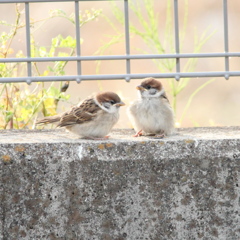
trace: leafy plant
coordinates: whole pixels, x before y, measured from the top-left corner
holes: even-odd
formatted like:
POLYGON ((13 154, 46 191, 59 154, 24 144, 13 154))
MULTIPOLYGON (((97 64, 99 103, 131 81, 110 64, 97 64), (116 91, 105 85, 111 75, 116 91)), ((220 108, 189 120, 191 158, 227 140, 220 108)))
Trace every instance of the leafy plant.
MULTIPOLYGON (((149 54, 156 54, 175 53, 175 49, 174 42, 172 9, 171 0, 167 1, 165 25, 164 34, 162 38, 160 38, 160 30, 162 31, 159 26, 159 15, 154 7, 154 0, 145 0, 139 1, 129 0, 129 6, 131 11, 138 21, 138 24, 134 24, 130 22, 129 30, 132 38, 138 36, 141 38, 149 49, 149 51, 144 51, 141 49, 137 49, 139 52, 149 54)), ((189 78, 185 78, 178 81, 174 79, 170 79, 168 83, 170 87, 170 93, 173 98, 173 108, 176 113, 177 107, 177 100, 180 93, 188 86, 190 80, 189 78)), ((97 52, 102 54, 116 43, 123 41, 123 34, 113 23, 107 16, 103 16, 115 32, 115 35, 110 36, 110 40, 101 47, 97 52)), ((213 35, 215 31, 210 32, 208 28, 199 36, 196 32, 195 35, 193 53, 199 53, 204 45, 213 35)), ((152 59, 160 72, 174 72, 175 70, 176 63, 175 59, 152 59)), ((180 49, 184 44, 184 43, 188 21, 188 0, 185 0, 185 7, 183 19, 183 25, 180 29, 180 49)), ((191 94, 183 112, 181 117, 178 119, 181 124, 190 105, 192 100, 198 92, 213 81, 213 78, 202 85, 191 94)), ((182 72, 190 72, 195 69, 198 58, 190 58, 182 68, 182 72)), ((120 24, 124 24, 124 15, 121 9, 113 2, 113 12, 116 19, 120 24)), ((97 70, 99 72, 100 64, 98 61, 97 70)))
MULTIPOLYGON (((69 82, 61 83, 63 82, 57 83, 52 82, 47 88, 44 83, 36 83, 34 89, 24 83, 5 83, 0 86, 0 129, 13 128, 19 129, 24 128, 35 128, 35 121, 40 111, 44 116, 55 115, 59 101, 67 101, 71 95, 66 94, 66 91, 69 85, 69 82)), ((32 30, 31 39, 31 57, 38 57, 71 56, 75 55, 76 41, 72 36, 68 36, 65 38, 60 34, 52 39, 50 47, 40 46, 36 43, 33 32, 32 30)), ((12 46, 13 41, 17 36, 21 29, 25 27, 24 17, 19 4, 16 4, 15 10, 16 12, 16 20, 14 24, 9 24, 5 21, 0 21, 0 25, 8 26, 10 29, 8 33, 2 32, 0 36, 0 58, 6 58, 15 52, 12 46)), ((40 70, 38 62, 33 63, 33 76, 47 76, 51 74, 56 76, 65 75, 65 68, 68 62, 66 61, 57 61, 52 64, 45 65, 43 70, 40 70)), ((16 63, 0 63, 0 77, 8 77, 25 76, 24 72, 26 71, 26 64, 18 62, 16 63)), ((43 25, 52 18, 63 18, 75 25, 75 18, 74 14, 67 15, 62 9, 51 10, 48 18, 37 20, 31 19, 31 26, 43 25)), ((79 25, 82 26, 98 17, 101 11, 92 9, 91 11, 87 10, 83 13, 80 12, 79 17, 79 25)), ((16 58, 21 57, 25 57, 23 50, 19 50, 15 55, 16 58)), ((36 27, 35 31, 39 29, 36 27)))

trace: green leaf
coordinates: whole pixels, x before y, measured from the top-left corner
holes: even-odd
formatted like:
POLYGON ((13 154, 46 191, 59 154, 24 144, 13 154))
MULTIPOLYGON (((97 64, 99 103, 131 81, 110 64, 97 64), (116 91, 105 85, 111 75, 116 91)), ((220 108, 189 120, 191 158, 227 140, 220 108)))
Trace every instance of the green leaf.
POLYGON ((68 36, 64 39, 65 38, 61 39, 60 45, 58 46, 63 47, 75 48, 76 46, 76 39, 72 38, 74 37, 68 36))
POLYGON ((5 114, 5 121, 8 122, 13 118, 13 112, 11 111, 6 111, 5 114))

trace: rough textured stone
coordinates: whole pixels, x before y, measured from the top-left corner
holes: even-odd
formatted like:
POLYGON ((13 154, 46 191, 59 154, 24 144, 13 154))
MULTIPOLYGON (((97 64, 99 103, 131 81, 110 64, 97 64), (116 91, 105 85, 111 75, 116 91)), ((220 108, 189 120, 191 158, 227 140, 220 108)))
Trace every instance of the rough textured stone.
POLYGON ((1 207, 0 211, 1 219, 0 238, 4 240, 24 239, 93 240, 144 240, 195 239, 240 240, 240 192, 239 188, 240 156, 240 127, 235 127, 223 128, 203 128, 179 129, 178 135, 162 139, 155 139, 151 137, 131 138, 132 130, 114 130, 109 140, 99 141, 78 139, 74 136, 61 130, 27 131, 1 131, 0 140, 1 207))

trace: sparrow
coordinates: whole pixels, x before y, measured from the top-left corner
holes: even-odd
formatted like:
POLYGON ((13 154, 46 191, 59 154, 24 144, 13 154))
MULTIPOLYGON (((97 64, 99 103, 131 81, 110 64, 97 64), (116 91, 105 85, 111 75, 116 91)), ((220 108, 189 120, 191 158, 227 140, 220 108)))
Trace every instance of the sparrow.
POLYGON ((128 115, 131 122, 136 132, 135 137, 139 137, 144 133, 148 135, 157 135, 158 137, 162 137, 170 135, 174 133, 174 113, 167 97, 164 89, 160 81, 153 78, 148 78, 143 80, 137 88, 140 92, 140 98, 132 103, 128 109, 128 115))
POLYGON ((57 127, 65 127, 69 131, 81 137, 91 139, 105 139, 110 136, 106 136, 117 122, 119 118, 119 107, 125 105, 117 94, 112 92, 103 92, 91 96, 86 99, 78 104, 78 105, 73 107, 68 111, 62 114, 53 116, 46 117, 38 121, 36 124, 42 124, 57 123, 57 127))

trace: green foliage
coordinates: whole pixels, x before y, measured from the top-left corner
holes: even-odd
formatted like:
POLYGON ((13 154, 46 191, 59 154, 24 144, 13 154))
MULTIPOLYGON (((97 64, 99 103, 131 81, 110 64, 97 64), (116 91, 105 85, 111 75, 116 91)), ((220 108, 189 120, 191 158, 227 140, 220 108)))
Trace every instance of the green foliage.
MULTIPOLYGON (((67 101, 71 96, 65 93, 69 85, 69 81, 64 84, 61 82, 59 83, 51 83, 50 86, 43 83, 36 83, 34 87, 26 85, 25 83, 6 83, 0 85, 0 129, 14 128, 18 129, 25 128, 34 128, 36 119, 40 111, 45 116, 55 115, 59 101, 67 101)), ((31 57, 60 57, 64 56, 65 57, 74 55, 76 47, 76 39, 71 36, 64 37, 60 34, 52 39, 51 45, 47 47, 38 45, 35 40, 33 33, 31 36, 31 57)), ((15 53, 15 58, 26 57, 23 53, 23 49, 16 52, 12 47, 12 43, 21 29, 25 27, 25 22, 23 13, 20 9, 20 5, 16 3, 16 20, 14 24, 9 24, 5 21, 0 21, 0 25, 6 26, 10 28, 9 32, 2 32, 0 36, 0 58, 6 58, 15 53)), ((45 65, 41 71, 37 62, 33 63, 33 76, 47 76, 51 74, 56 76, 65 75, 65 68, 68 62, 66 61, 57 61, 52 64, 45 65)), ((0 77, 11 77, 24 76, 26 71, 26 63, 0 63, 0 77)), ((48 18, 39 20, 31 19, 31 26, 32 28, 39 24, 44 24, 53 18, 63 18, 75 25, 75 18, 74 14, 67 15, 62 9, 51 10, 48 18)), ((101 12, 100 10, 94 10, 87 10, 83 13, 79 12, 79 25, 82 26, 88 22, 97 18, 101 12)))
MULTIPOLYGON (((139 36, 145 43, 149 50, 144 52, 142 49, 137 49, 139 52, 149 54, 156 54, 175 53, 174 39, 173 28, 174 30, 172 12, 173 12, 171 0, 167 1, 165 24, 165 29, 159 28, 159 14, 154 7, 154 0, 144 0, 140 1, 136 0, 129 0, 130 14, 136 17, 138 22, 134 25, 131 21, 129 26, 131 37, 139 36), (165 33, 160 37, 162 31, 165 33)), ((170 92, 173 98, 173 108, 176 113, 177 106, 177 98, 182 91, 188 86, 190 80, 189 78, 185 78, 178 81, 171 79, 168 82, 171 91, 170 92)), ((112 46, 116 43, 124 40, 123 35, 112 22, 110 19, 104 16, 106 20, 116 33, 111 36, 109 41, 100 48, 98 52, 102 53, 112 46)), ((215 31, 210 32, 207 28, 200 36, 196 33, 195 33, 193 53, 199 53, 204 45, 213 35, 215 31)), ((152 59, 160 72, 174 72, 175 70, 176 63, 175 59, 152 59)), ((180 29, 180 49, 184 44, 188 19, 188 0, 185 0, 185 6, 183 20, 183 25, 180 29)), ((214 80, 209 80, 197 89, 189 98, 189 100, 180 118, 180 123, 181 123, 194 96, 207 85, 214 80)), ((182 72, 190 72, 195 69, 198 58, 190 58, 182 68, 182 72)), ((113 12, 116 19, 120 24, 124 24, 124 16, 122 10, 113 2, 113 12)), ((97 69, 99 72, 99 62, 97 69)))

